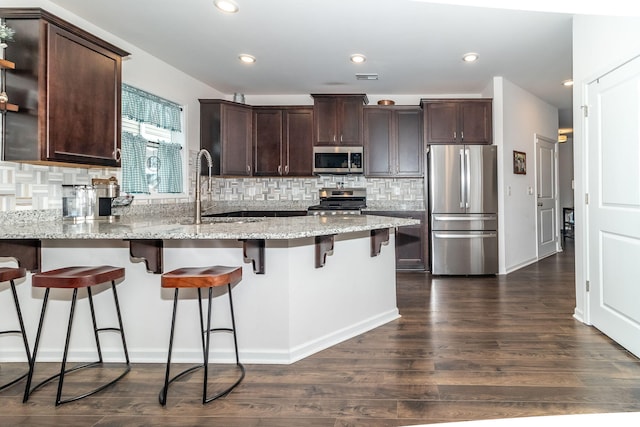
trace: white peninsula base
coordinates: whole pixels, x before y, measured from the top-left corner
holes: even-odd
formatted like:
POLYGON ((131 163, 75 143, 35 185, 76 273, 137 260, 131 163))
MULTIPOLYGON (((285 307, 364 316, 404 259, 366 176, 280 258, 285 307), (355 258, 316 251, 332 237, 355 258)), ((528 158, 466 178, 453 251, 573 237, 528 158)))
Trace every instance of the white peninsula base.
MULTIPOLYGON (((314 238, 279 240, 266 240, 265 257, 265 274, 254 274, 251 262, 244 262, 242 243, 236 240, 164 240, 164 271, 187 266, 222 265, 243 265, 243 280, 232 289, 241 361, 247 363, 289 364, 397 318, 394 233, 391 228, 388 243, 383 245, 379 255, 371 257, 371 241, 369 232, 355 232, 336 235, 333 253, 328 255, 324 266, 316 269, 314 238)), ((165 363, 166 359, 172 308, 173 289, 160 289, 160 276, 148 273, 143 262, 131 262, 128 243, 120 240, 42 240, 42 269, 47 270, 64 266, 107 264, 126 267, 126 279, 117 285, 131 362, 165 363)), ((176 329, 173 362, 199 362, 202 356, 195 294, 181 293, 176 329)), ((38 359, 42 361, 60 361, 68 311, 68 293, 53 292, 38 359)), ((69 360, 91 360, 95 358, 86 298, 78 302, 69 360)), ((31 347, 34 341, 42 298, 41 289, 31 289, 30 274, 17 285, 31 347)), ((231 334, 214 334, 212 359, 233 361, 231 334)), ((111 292, 99 292, 94 295, 100 322, 109 323, 116 317, 112 311, 111 292)), ((123 360, 116 335, 102 334, 105 361, 123 360)), ((228 296, 220 292, 214 301, 214 322, 228 322, 228 296)), ((24 357, 20 342, 3 344, 3 361, 20 360, 24 357)), ((1 292, 0 312, 14 313, 9 292, 1 292)), ((11 266, 11 262, 1 260, 0 265, 11 266)))

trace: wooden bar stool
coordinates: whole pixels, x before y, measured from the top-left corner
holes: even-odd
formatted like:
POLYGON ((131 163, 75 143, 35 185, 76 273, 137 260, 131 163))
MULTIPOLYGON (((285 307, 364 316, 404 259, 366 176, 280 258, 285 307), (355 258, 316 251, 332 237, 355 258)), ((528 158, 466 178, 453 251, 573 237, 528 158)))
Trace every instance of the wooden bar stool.
POLYGON ((197 267, 177 269, 162 275, 161 284, 162 288, 175 288, 172 321, 164 386, 160 392, 159 399, 160 403, 163 407, 166 403, 169 384, 185 375, 203 367, 204 373, 202 403, 208 403, 222 396, 226 395, 241 382, 245 375, 245 369, 239 360, 231 287, 242 280, 242 267, 236 267, 213 266, 214 267, 197 267), (180 288, 197 288, 203 353, 203 364, 191 367, 170 378, 170 368, 179 291, 180 288), (207 396, 208 369, 211 332, 232 332, 235 350, 236 365, 240 372, 239 378, 230 386, 210 397, 207 396), (227 286, 232 328, 211 328, 212 300, 213 287, 227 286), (208 311, 206 327, 203 319, 201 288, 208 288, 208 311))
MULTIPOLYGON (((22 315, 16 290, 14 280, 25 277, 26 275, 26 268, 16 268, 0 267, 0 283, 9 281, 13 296, 14 304, 19 324, 19 330, 8 330, 0 331, 0 335, 21 334, 27 358, 29 369, 31 366, 31 356, 30 352, 22 315)), ((20 376, 0 386, 0 391, 13 385, 22 379, 28 376, 29 370, 20 376)))
POLYGON ((84 398, 103 390, 112 385, 126 375, 130 370, 130 363, 125 338, 122 319, 116 289, 115 281, 125 277, 125 268, 107 266, 77 266, 53 270, 32 275, 32 286, 46 288, 31 362, 31 366, 26 385, 23 402, 27 401, 31 393, 54 379, 59 378, 56 399, 56 406, 84 398), (40 341, 50 289, 73 289, 66 338, 60 372, 42 381, 31 389, 31 384, 35 368, 38 346, 40 341), (117 378, 86 393, 62 400, 62 392, 65 375, 78 370, 103 364, 99 333, 105 331, 120 332, 126 364, 125 370, 117 378), (78 288, 86 288, 88 297, 98 357, 98 361, 86 363, 66 370, 67 358, 78 292, 78 288), (110 281, 112 289, 119 327, 98 328, 95 313, 91 287, 110 281))

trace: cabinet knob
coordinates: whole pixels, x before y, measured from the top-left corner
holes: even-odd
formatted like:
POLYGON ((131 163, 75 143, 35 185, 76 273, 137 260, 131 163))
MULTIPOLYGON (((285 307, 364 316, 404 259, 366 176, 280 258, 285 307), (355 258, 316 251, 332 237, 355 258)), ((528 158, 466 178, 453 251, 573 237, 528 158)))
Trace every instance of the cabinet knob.
POLYGON ((461 140, 464 140, 464 133, 465 132, 461 131, 461 140))
POLYGON ((455 130, 453 134, 453 139, 455 140, 457 136, 457 132, 455 130))
POLYGON ((246 167, 247 172, 250 173, 251 171, 251 167, 252 166, 248 165, 246 167))
POLYGON ((289 167, 287 164, 285 167, 285 174, 288 174, 289 172, 289 167))
POLYGON ((114 151, 113 155, 116 161, 119 162, 121 161, 121 150, 122 149, 118 148, 114 151))
POLYGON ((282 174, 282 167, 280 164, 277 169, 278 170, 278 174, 282 174))

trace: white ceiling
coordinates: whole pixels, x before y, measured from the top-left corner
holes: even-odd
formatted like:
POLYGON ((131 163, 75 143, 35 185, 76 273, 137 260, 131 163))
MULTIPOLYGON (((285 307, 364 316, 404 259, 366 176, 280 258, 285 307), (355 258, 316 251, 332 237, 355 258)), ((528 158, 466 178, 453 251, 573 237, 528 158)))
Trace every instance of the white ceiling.
MULTIPOLYGON (((75 0, 51 0, 56 4, 110 32, 224 93, 267 94, 352 93, 399 95, 473 94, 482 91, 494 76, 502 76, 560 109, 571 111, 571 91, 560 84, 571 77, 571 14, 473 7, 415 0, 235 0, 241 9, 236 15, 223 14, 214 7, 212 0, 111 0, 97 1, 75 0), (469 51, 480 53, 479 62, 472 64, 463 63, 461 56, 469 51), (248 53, 258 58, 254 65, 242 64, 237 60, 239 53, 248 53), (355 73, 378 73, 378 81, 357 81, 355 73), (354 53, 366 54, 367 62, 358 65, 350 63, 349 56, 354 53)), ((570 13, 575 10, 552 7, 567 3, 559 0, 545 4, 539 0, 532 5, 570 13)), ((441 1, 441 3, 472 3, 463 1, 441 1)), ((572 127, 565 121, 560 127, 572 127)))

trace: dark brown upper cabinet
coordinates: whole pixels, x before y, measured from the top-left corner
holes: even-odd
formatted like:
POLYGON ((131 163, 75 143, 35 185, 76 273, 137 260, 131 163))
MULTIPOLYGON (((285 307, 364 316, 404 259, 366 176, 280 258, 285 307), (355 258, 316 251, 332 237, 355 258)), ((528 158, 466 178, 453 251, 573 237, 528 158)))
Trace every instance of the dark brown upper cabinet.
MULTIPOLYGON (((216 175, 231 176, 251 176, 253 171, 251 162, 252 146, 252 108, 246 105, 218 99, 200 99, 200 147, 208 150, 212 156, 213 164, 212 173, 216 175)), ((207 172, 207 168, 202 167, 203 173, 207 172)))
POLYGON ((253 107, 254 175, 259 176, 312 176, 312 169, 313 109, 309 107, 253 107))
POLYGON ((425 140, 427 144, 492 144, 492 101, 488 99, 422 99, 421 104, 424 111, 424 124, 425 140))
POLYGON ((369 106, 364 108, 364 121, 365 175, 373 177, 423 177, 423 140, 422 109, 418 107, 406 106, 369 106))
POLYGON ((128 53, 41 9, 1 8, 0 13, 8 26, 15 30, 14 41, 5 49, 5 56, 16 63, 16 68, 6 71, 6 91, 19 109, 6 117, 4 130, 4 160, 46 164, 51 163, 73 166, 120 166, 121 110, 121 59, 128 53))
POLYGON ((368 101, 366 95, 362 94, 345 94, 335 95, 313 94, 314 102, 314 145, 332 145, 355 146, 363 145, 362 137, 363 117, 363 107, 368 101))

